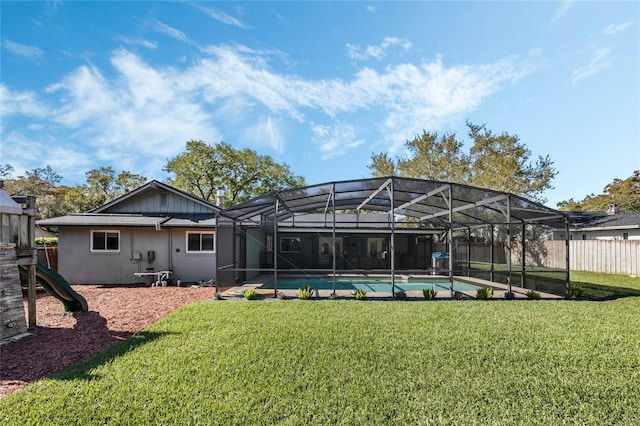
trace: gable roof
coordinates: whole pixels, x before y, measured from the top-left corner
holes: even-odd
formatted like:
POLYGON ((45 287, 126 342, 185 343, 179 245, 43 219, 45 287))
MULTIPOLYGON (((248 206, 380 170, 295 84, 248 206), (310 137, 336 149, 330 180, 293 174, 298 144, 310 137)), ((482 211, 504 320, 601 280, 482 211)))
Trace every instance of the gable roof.
POLYGON ((187 199, 206 208, 210 209, 217 213, 221 210, 218 206, 204 199, 156 180, 152 180, 144 185, 125 194, 99 207, 89 211, 89 213, 105 213, 107 212, 116 206, 132 199, 147 191, 160 189, 187 199))
POLYGON ((570 212, 569 217, 570 231, 588 231, 620 229, 636 229, 640 228, 640 213, 631 213, 625 212, 613 214, 608 214, 605 212, 570 212))
POLYGON ((217 216, 222 209, 208 201, 158 181, 154 180, 104 205, 85 213, 77 213, 37 221, 38 226, 109 226, 132 227, 155 227, 156 229, 168 227, 215 227, 217 216), (168 197, 175 201, 179 208, 158 208, 157 200, 159 199, 158 192, 173 194, 168 197))

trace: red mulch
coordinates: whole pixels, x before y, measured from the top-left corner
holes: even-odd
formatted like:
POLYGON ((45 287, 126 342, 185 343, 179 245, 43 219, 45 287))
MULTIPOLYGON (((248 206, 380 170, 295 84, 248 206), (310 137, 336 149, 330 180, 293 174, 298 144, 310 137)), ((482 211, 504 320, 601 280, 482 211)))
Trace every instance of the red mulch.
MULTIPOLYGON (((87 300, 89 312, 65 312, 62 303, 43 292, 38 294, 36 303, 37 327, 33 335, 0 347, 0 398, 21 389, 29 383, 41 378, 47 377, 84 359, 137 333, 181 306, 212 298, 216 289, 211 287, 194 288, 180 287, 153 287, 125 285, 113 286, 80 285, 73 288, 87 300)), ((25 313, 27 312, 25 297, 25 313)))

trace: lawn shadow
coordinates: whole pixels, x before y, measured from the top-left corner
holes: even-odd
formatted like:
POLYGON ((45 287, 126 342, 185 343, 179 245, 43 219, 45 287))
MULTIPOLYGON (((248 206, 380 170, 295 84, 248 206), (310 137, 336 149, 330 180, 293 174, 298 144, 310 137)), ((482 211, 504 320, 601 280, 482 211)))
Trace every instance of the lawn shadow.
POLYGON ((92 370, 101 365, 107 364, 113 360, 162 337, 173 333, 162 332, 141 331, 118 343, 103 350, 52 376, 52 378, 60 380, 93 380, 102 376, 92 373, 92 370))
POLYGON ((0 371, 0 381, 29 383, 58 373, 58 378, 68 379, 91 378, 88 371, 95 367, 108 362, 167 333, 142 331, 136 334, 125 332, 109 330, 107 326, 107 320, 95 311, 70 313, 77 320, 73 328, 38 327, 33 335, 12 343, 1 348, 2 367, 0 371))
POLYGON ((635 289, 624 287, 620 287, 583 282, 572 281, 572 285, 582 287, 584 291, 583 297, 587 298, 591 300, 600 301, 613 300, 628 297, 640 297, 640 289, 635 289))

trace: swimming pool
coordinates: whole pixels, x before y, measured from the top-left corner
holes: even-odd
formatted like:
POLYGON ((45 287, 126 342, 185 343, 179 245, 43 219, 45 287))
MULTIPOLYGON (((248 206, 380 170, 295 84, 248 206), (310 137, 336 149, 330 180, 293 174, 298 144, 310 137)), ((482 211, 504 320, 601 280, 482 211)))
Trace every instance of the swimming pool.
MULTIPOLYGON (((336 290, 356 290, 360 289, 370 292, 391 292, 391 278, 385 277, 378 278, 364 277, 352 278, 336 277, 336 290)), ((431 287, 437 291, 449 290, 449 281, 440 279, 416 278, 404 279, 400 278, 396 278, 395 283, 395 291, 420 291, 431 287)), ((278 290, 297 290, 303 285, 310 285, 317 290, 333 290, 333 280, 329 277, 323 277, 321 278, 279 278, 277 284, 278 290)), ((454 280, 453 285, 453 291, 474 291, 482 287, 476 285, 454 280)), ((274 288, 274 282, 269 282, 260 287, 268 290, 274 288)))

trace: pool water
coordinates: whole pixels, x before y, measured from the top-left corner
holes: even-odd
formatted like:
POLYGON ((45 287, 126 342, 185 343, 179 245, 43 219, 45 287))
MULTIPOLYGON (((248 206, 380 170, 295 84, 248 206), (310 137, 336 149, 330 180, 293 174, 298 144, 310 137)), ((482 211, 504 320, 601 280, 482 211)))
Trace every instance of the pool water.
MULTIPOLYGON (((336 278, 336 290, 356 290, 360 289, 369 292, 391 292, 391 278, 336 278)), ((406 279, 396 278, 395 283, 395 291, 419 291, 432 288, 438 291, 449 290, 449 280, 423 279, 406 279)), ((324 277, 326 278, 284 278, 278 279, 277 286, 279 290, 297 290, 303 285, 310 285, 317 290, 333 290, 333 279, 324 277)), ((474 291, 482 287, 471 284, 454 280, 453 285, 453 291, 474 291)), ((274 288, 274 283, 270 282, 260 288, 274 288)))

